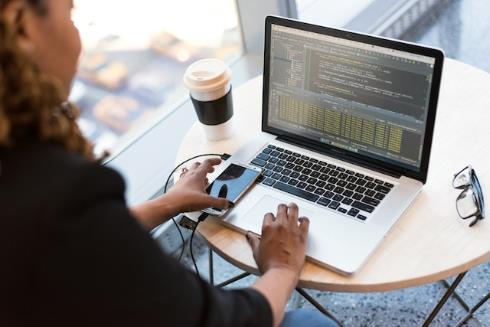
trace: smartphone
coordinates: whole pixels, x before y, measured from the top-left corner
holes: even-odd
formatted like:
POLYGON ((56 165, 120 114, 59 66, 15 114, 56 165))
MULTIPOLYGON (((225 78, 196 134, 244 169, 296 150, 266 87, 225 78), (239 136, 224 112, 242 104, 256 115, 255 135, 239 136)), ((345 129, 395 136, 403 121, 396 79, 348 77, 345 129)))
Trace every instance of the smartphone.
MULTIPOLYGON (((251 167, 238 164, 232 163, 207 187, 206 192, 214 197, 218 197, 225 198, 234 203, 238 201, 242 195, 253 186, 256 181, 262 174, 262 169, 255 167, 251 167)), ((202 211, 214 216, 223 216, 227 211, 227 209, 208 208, 202 211)))

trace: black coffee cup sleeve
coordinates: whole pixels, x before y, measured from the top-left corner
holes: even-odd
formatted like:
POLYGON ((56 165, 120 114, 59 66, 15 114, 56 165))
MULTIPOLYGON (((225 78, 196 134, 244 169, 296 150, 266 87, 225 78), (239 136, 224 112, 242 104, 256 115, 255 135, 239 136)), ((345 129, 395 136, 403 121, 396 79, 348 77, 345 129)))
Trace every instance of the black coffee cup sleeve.
POLYGON ((219 99, 211 101, 202 101, 196 100, 190 96, 199 120, 202 124, 207 125, 213 126, 222 124, 228 121, 233 115, 233 108, 232 89, 224 96, 219 99))

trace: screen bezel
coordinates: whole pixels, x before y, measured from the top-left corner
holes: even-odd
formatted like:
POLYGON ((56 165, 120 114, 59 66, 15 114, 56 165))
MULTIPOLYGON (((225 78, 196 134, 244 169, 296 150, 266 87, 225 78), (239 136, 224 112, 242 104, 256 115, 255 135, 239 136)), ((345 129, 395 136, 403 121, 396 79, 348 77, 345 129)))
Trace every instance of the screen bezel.
POLYGON ((349 161, 357 163, 372 169, 385 171, 396 176, 403 175, 420 181, 425 184, 427 178, 436 114, 444 57, 444 53, 439 49, 426 47, 409 43, 385 38, 369 36, 364 34, 320 26, 274 16, 266 16, 265 28, 264 64, 263 89, 262 131, 272 134, 290 141, 297 142, 301 145, 326 154, 349 161), (411 169, 381 160, 361 155, 327 144, 276 128, 268 125, 269 107, 269 93, 271 46, 271 25, 278 25, 359 42, 431 57, 435 59, 433 77, 430 94, 425 136, 423 142, 423 147, 420 168, 411 169))

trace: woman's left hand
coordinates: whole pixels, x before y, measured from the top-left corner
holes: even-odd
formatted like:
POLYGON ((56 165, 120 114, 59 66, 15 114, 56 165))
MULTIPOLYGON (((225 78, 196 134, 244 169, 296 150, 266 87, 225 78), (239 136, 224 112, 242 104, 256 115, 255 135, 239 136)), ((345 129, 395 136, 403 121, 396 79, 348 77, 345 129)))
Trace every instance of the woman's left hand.
POLYGON ((177 183, 164 195, 156 199, 152 200, 131 208, 131 211, 138 220, 149 229, 152 229, 163 223, 169 219, 181 213, 188 212, 197 211, 213 207, 213 208, 226 209, 233 205, 225 198, 215 198, 206 193, 205 190, 208 185, 207 175, 213 172, 215 166, 221 163, 221 159, 210 159, 200 163, 194 163, 191 168, 185 171, 177 183))
POLYGON ((225 198, 216 198, 206 193, 205 189, 208 185, 207 175, 214 172, 214 166, 219 165, 222 161, 219 159, 209 159, 201 163, 195 163, 187 170, 182 175, 178 182, 168 191, 166 195, 162 196, 167 201, 172 201, 175 205, 176 213, 188 212, 202 210, 208 208, 226 209, 230 206, 230 202, 225 198))

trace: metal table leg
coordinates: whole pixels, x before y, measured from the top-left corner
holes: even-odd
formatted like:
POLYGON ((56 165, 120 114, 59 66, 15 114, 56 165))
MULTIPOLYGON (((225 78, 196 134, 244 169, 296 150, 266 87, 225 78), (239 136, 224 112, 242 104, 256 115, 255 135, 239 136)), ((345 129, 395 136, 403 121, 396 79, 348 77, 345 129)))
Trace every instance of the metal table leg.
MULTIPOLYGON (((459 294, 456 290, 455 290, 452 295, 460 304, 466 312, 468 312, 470 311, 470 307, 469 306, 459 294)), ((450 284, 445 280, 440 281, 440 283, 447 289, 451 288, 450 287, 450 284)))
POLYGON ((468 314, 461 320, 460 320, 456 326, 456 327, 460 327, 469 319, 473 316, 473 315, 484 303, 490 299, 490 293, 489 293, 472 308, 470 309, 468 314))
POLYGON ((214 286, 214 271, 213 256, 213 252, 211 248, 209 248, 209 253, 208 251, 209 259, 209 278, 210 284, 214 286))
POLYGON ((437 315, 449 298, 454 292, 454 291, 463 279, 467 272, 462 272, 464 273, 459 274, 438 303, 430 314, 426 319, 424 323, 423 322, 423 327, 428 327, 437 315))

